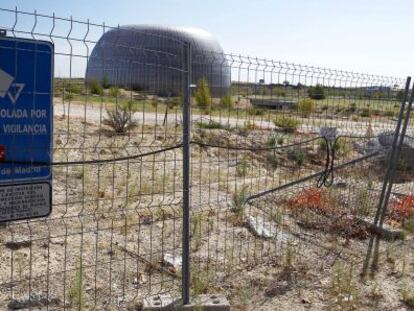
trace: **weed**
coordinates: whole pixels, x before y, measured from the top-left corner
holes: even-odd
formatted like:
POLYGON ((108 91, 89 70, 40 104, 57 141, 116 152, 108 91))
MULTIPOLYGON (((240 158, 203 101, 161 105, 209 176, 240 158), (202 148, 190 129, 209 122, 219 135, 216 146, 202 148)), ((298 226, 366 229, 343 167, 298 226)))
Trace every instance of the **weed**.
POLYGON ((260 108, 253 107, 249 107, 247 110, 248 114, 254 116, 261 116, 265 115, 265 110, 260 108))
POLYGON ((295 161, 298 166, 302 166, 305 162, 307 158, 307 156, 305 152, 301 149, 295 149, 289 153, 290 158, 295 161))
POLYGON ((245 177, 247 175, 249 166, 248 162, 246 158, 244 158, 239 162, 237 163, 236 168, 236 173, 238 177, 245 177))
POLYGON ((359 216, 368 216, 371 208, 371 202, 368 190, 367 188, 363 188, 357 190, 355 202, 354 213, 359 216))
POLYGON ((214 120, 209 120, 209 122, 197 122, 196 124, 199 128, 204 129, 227 129, 227 127, 219 122, 213 121, 214 120))
POLYGON ((247 186, 242 186, 240 190, 235 189, 237 190, 233 193, 232 200, 232 211, 237 215, 239 219, 242 218, 244 212, 245 206, 245 201, 247 196, 246 189, 247 191, 247 186))
POLYGON ((274 125, 281 128, 285 132, 295 132, 299 126, 300 124, 301 123, 297 120, 296 119, 284 116, 283 116, 279 118, 278 118, 273 121, 274 125))
POLYGON ((210 89, 206 78, 203 78, 199 81, 197 89, 195 93, 195 99, 198 107, 204 111, 208 111, 211 105, 211 100, 212 102, 210 89))
POLYGON ((299 111, 303 117, 309 117, 311 113, 315 111, 315 103, 312 99, 306 98, 302 100, 301 100, 298 105, 298 109, 299 111))
POLYGON ((230 109, 234 106, 233 105, 232 99, 230 95, 227 95, 223 96, 220 100, 220 107, 223 108, 230 109))
POLYGON ((120 89, 117 87, 111 87, 109 91, 110 92, 110 96, 111 96, 116 98, 120 96, 120 89))
POLYGON ((69 291, 69 301, 71 306, 75 306, 77 310, 82 311, 84 306, 83 285, 83 270, 82 255, 79 255, 79 260, 77 265, 78 267, 76 271, 76 274, 75 278, 70 286, 69 291))
POLYGON ((275 169, 279 166, 279 159, 274 151, 273 153, 268 156, 267 159, 267 160, 272 168, 275 169))
POLYGON ((245 311, 249 310, 248 305, 249 307, 249 302, 251 299, 252 291, 252 287, 250 283, 251 282, 246 282, 246 284, 242 285, 239 289, 238 287, 238 292, 236 295, 238 299, 239 303, 238 302, 237 308, 238 310, 245 311))
POLYGON ((401 289, 402 299, 403 301, 409 308, 414 309, 414 289, 413 291, 412 287, 408 286, 406 282, 404 282, 401 289))
POLYGON ((283 265, 286 270, 290 271, 294 269, 296 261, 296 252, 294 244, 290 241, 288 241, 286 251, 283 262, 283 265))
POLYGON ((199 250, 201 245, 202 245, 202 232, 201 228, 202 222, 202 214, 198 213, 194 214, 191 220, 191 238, 193 242, 192 245, 193 247, 193 251, 197 251, 199 250))
POLYGON ((116 133, 123 134, 130 128, 136 124, 132 119, 133 114, 135 111, 132 100, 127 102, 127 103, 115 106, 115 109, 111 109, 107 108, 107 112, 108 118, 104 119, 103 123, 111 127, 116 133))
POLYGON ((284 139, 283 135, 273 134, 269 136, 266 143, 269 147, 275 147, 277 145, 282 145, 284 143, 284 139))
POLYGON ((369 108, 365 108, 361 111, 360 116, 363 117, 370 117, 370 112, 369 108))
POLYGON ((256 130, 258 128, 256 124, 254 122, 249 121, 245 122, 244 127, 244 129, 247 131, 256 130))
POLYGON ((88 86, 90 93, 94 95, 103 95, 103 89, 102 87, 96 79, 93 79, 89 81, 88 86))
POLYGON ((336 307, 342 310, 354 310, 358 302, 359 295, 359 291, 357 286, 355 283, 353 275, 353 267, 346 268, 340 263, 335 264, 335 270, 330 283, 329 294, 331 298, 332 307, 336 307))
POLYGON ((209 284, 209 277, 208 272, 205 268, 199 267, 201 266, 192 265, 193 269, 193 271, 191 271, 191 287, 193 295, 197 295, 204 294, 207 292, 209 284))
POLYGON ((414 214, 412 217, 411 215, 408 219, 404 220, 403 227, 405 230, 411 234, 413 234, 414 232, 414 214))

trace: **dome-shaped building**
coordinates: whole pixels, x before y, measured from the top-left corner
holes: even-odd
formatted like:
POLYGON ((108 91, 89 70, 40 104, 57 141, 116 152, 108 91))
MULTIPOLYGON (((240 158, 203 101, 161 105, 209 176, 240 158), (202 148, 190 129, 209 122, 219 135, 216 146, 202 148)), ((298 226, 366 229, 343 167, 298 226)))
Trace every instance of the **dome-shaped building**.
POLYGON ((182 70, 185 66, 185 44, 190 42, 192 61, 191 70, 192 83, 196 84, 203 78, 207 79, 212 94, 216 97, 225 96, 230 86, 230 68, 223 54, 223 50, 215 38, 204 30, 193 28, 177 28, 143 25, 131 25, 109 30, 99 39, 90 56, 86 72, 86 81, 96 80, 103 81, 108 85, 146 91, 163 96, 177 96, 182 92, 183 78, 182 70))

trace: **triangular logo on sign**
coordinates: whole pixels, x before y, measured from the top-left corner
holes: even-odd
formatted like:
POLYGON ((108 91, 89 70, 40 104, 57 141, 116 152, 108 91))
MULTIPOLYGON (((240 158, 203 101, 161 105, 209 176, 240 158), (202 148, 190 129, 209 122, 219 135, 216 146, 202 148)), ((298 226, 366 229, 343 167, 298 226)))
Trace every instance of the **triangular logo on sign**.
POLYGON ((8 95, 13 104, 15 104, 19 97, 25 85, 26 84, 20 83, 13 83, 12 85, 12 89, 14 86, 15 90, 14 95, 9 90, 8 95))

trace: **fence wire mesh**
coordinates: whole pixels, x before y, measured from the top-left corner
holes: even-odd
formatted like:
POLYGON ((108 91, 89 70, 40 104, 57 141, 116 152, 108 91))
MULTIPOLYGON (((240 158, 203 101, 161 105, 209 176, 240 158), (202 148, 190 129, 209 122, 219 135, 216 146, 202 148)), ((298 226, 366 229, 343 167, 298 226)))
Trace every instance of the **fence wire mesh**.
MULTIPOLYGON (((404 101, 404 79, 342 71, 222 53, 197 42, 191 42, 191 67, 186 66, 188 37, 177 35, 177 29, 110 26, 85 21, 0 8, 0 26, 10 36, 52 41, 55 45, 53 160, 53 212, 48 218, 5 223, 0 229, 0 309, 20 305, 24 308, 113 310, 138 307, 145 297, 165 293, 180 296, 182 280, 183 222, 183 115, 186 76, 193 85, 190 98, 191 112, 190 211, 190 283, 192 295, 213 292, 225 292, 236 309, 245 307, 247 297, 264 292, 273 307, 284 309, 283 300, 271 300, 297 287, 308 288, 313 284, 327 288, 332 284, 317 283, 353 266, 357 273, 364 260, 369 238, 375 233, 371 223, 377 210, 401 105, 404 101), (269 285, 260 277, 271 272, 276 277, 276 285, 269 285)), ((399 160, 385 223, 390 226, 411 230, 413 213, 412 182, 412 128, 409 124, 399 160)), ((329 302, 354 304, 332 290, 329 302)), ((396 243, 385 241, 379 249, 386 252, 396 247, 396 243)))

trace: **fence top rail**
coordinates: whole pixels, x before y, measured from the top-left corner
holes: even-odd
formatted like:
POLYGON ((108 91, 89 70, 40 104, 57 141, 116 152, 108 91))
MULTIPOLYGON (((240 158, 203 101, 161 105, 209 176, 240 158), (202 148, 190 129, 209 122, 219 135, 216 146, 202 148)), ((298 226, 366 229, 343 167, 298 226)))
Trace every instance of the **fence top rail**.
MULTIPOLYGON (((53 37, 53 32, 55 29, 55 21, 62 21, 70 23, 70 28, 68 32, 66 37, 62 38, 77 41, 83 41, 89 43, 96 43, 96 41, 88 41, 87 38, 91 27, 97 27, 102 28, 103 32, 110 30, 121 31, 123 26, 119 25, 114 26, 109 25, 104 22, 100 23, 92 22, 88 19, 85 20, 75 19, 71 16, 69 17, 65 17, 57 16, 54 12, 52 15, 48 14, 39 13, 35 10, 32 12, 19 10, 16 6, 14 9, 4 8, 0 7, 0 12, 6 12, 14 14, 14 23, 10 28, 6 29, 14 33, 22 33, 36 35, 45 35, 53 37), (33 17, 33 23, 31 31, 24 31, 16 29, 19 19, 19 15, 29 16, 33 17), (38 22, 38 18, 43 18, 52 20, 53 23, 50 30, 49 34, 43 33, 36 33, 35 31, 38 22), (73 29, 73 24, 77 24, 86 26, 85 34, 83 38, 74 38, 70 37, 73 29)), ((158 38, 176 42, 182 44, 184 47, 187 43, 187 42, 178 38, 174 38, 169 36, 157 33, 151 33, 151 36, 158 37, 158 38)), ((136 29, 129 30, 138 33, 144 33, 148 35, 148 33, 142 30, 136 29)))
MULTIPOLYGON (((374 86, 384 84, 389 86, 394 85, 399 88, 402 88, 406 78, 350 71, 342 69, 337 69, 308 65, 252 56, 197 49, 197 53, 193 57, 193 62, 206 64, 215 62, 227 67, 255 71, 261 71, 267 73, 275 73, 282 75, 304 76, 316 79, 325 79, 330 81, 337 80, 345 81, 355 85, 364 83, 368 83, 374 86)), ((6 12, 12 14, 14 19, 9 27, 3 28, 15 35, 20 34, 29 35, 34 38, 37 36, 48 38, 52 41, 55 39, 63 39, 69 41, 83 42, 85 44, 97 44, 99 39, 90 38, 91 34, 91 27, 97 27, 102 29, 102 33, 109 31, 122 31, 124 26, 119 25, 115 26, 108 25, 104 22, 98 23, 88 20, 75 19, 71 16, 67 17, 56 16, 55 13, 51 14, 38 13, 36 10, 32 12, 20 10, 16 7, 13 9, 0 7, 0 12, 6 12), (63 21, 69 23, 67 31, 65 35, 56 33, 56 21, 63 21), (42 31, 38 29, 38 18, 44 18, 52 21, 48 31, 42 31), (32 24, 26 24, 23 29, 18 29, 19 16, 26 16, 33 17, 32 24), (86 28, 81 33, 75 34, 74 27, 75 24, 82 25, 86 28)), ((127 30, 144 34, 161 39, 178 43, 184 46, 188 44, 187 40, 173 37, 159 33, 149 33, 143 30, 132 28, 127 30)), ((145 50, 150 53, 157 51, 145 50)))
POLYGON ((331 79, 339 78, 342 80, 348 80, 358 83, 358 81, 371 81, 374 83, 382 83, 397 84, 402 87, 406 79, 402 77, 399 77, 358 72, 341 69, 337 69, 318 66, 308 65, 265 58, 229 53, 220 53, 212 51, 201 50, 193 57, 193 61, 197 63, 207 63, 220 62, 225 66, 232 68, 237 68, 245 70, 257 71, 261 71, 265 72, 299 76, 304 75, 322 78, 331 79))

